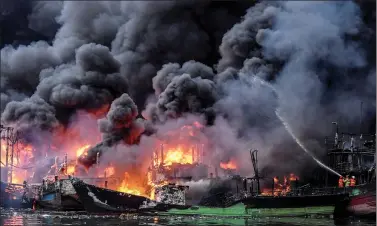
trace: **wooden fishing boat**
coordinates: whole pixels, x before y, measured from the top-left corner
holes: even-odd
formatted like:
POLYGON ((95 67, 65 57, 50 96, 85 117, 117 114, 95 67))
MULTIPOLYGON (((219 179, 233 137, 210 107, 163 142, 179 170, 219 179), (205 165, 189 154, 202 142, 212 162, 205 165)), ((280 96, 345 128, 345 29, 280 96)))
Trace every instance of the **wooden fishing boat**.
POLYGON ((118 213, 131 212, 138 211, 142 204, 147 202, 152 201, 145 197, 112 190, 105 188, 98 187, 94 185, 88 184, 81 180, 77 178, 71 178, 70 180, 83 206, 87 212, 92 213, 118 213))
MULTIPOLYGON (((347 215, 362 218, 371 218, 375 219, 376 215, 376 161, 375 157, 376 145, 376 139, 375 134, 370 135, 362 134, 358 134, 342 133, 338 136, 338 127, 334 139, 326 139, 330 166, 332 168, 344 176, 348 175, 353 176, 357 183, 357 185, 339 189, 349 194, 349 201, 346 208, 347 215)), ((329 175, 325 176, 332 181, 337 181, 338 179, 329 175)))
POLYGON ((32 208, 33 203, 34 199, 26 196, 25 186, 21 184, 13 184, 7 183, 0 181, 0 206, 4 208, 32 208))
POLYGON ((46 178, 43 183, 40 190, 40 194, 39 198, 36 203, 38 208, 53 210, 75 211, 79 211, 84 210, 84 208, 76 193, 76 192, 71 183, 70 179, 60 179, 56 176, 53 181, 46 178))
POLYGON ((152 200, 146 197, 130 194, 96 186, 85 182, 77 178, 71 178, 71 182, 76 192, 86 211, 90 213, 100 213, 115 214, 129 212, 145 212, 166 211, 172 208, 185 209, 189 208, 191 206, 187 205, 186 206, 185 193, 188 187, 173 184, 169 184, 155 188, 155 194, 156 200, 152 200))
POLYGON ((350 198, 349 202, 347 206, 347 210, 350 215, 360 218, 365 218, 376 219, 376 188, 375 181, 374 183, 370 183, 363 185, 353 187, 351 192, 350 193, 350 198))
POLYGON ((247 198, 242 201, 245 205, 245 210, 247 214, 253 217, 256 216, 275 216, 284 217, 319 215, 333 215, 336 209, 337 208, 341 208, 344 202, 347 201, 348 194, 326 194, 324 195, 313 195, 291 196, 282 196, 278 197, 268 196, 261 196, 251 197, 247 198))

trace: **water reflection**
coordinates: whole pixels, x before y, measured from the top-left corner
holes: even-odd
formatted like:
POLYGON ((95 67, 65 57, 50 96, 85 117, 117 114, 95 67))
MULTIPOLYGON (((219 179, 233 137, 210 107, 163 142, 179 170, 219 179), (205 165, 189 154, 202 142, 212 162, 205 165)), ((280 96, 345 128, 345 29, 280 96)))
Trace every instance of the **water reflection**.
MULTIPOLYGON (((271 218, 255 219, 233 218, 221 218, 189 216, 179 217, 177 216, 173 217, 126 215, 121 216, 123 217, 113 216, 108 216, 88 215, 84 213, 61 212, 25 211, 10 210, 0 209, 0 225, 9 226, 26 226, 31 225, 36 226, 49 225, 85 225, 94 226, 99 225, 104 226, 127 225, 131 226, 142 225, 160 226, 169 225, 206 225, 253 226, 267 225, 272 226, 325 226, 338 225, 331 219, 325 218, 321 219, 301 218, 271 218)), ((375 222, 357 221, 350 221, 342 224, 348 226, 375 225, 375 222)))

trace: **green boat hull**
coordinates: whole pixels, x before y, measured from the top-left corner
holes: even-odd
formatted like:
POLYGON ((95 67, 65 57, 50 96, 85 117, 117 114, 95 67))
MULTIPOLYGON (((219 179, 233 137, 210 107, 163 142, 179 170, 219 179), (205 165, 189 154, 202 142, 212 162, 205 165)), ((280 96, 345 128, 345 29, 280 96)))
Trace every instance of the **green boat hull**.
POLYGON ((159 215, 190 215, 211 216, 234 217, 296 217, 300 216, 321 215, 333 215, 335 206, 318 206, 314 207, 292 208, 262 208, 246 209, 244 203, 239 203, 229 207, 224 208, 214 207, 198 207, 186 209, 171 209, 165 212, 160 212, 159 215))

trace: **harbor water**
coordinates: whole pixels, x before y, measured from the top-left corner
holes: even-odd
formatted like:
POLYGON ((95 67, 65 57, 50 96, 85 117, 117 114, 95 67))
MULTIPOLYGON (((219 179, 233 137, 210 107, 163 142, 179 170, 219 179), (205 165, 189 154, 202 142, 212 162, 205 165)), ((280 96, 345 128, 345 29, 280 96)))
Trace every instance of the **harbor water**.
POLYGON ((346 221, 337 222, 328 217, 318 218, 259 218, 255 219, 245 218, 202 217, 196 216, 150 216, 130 214, 118 216, 100 215, 88 215, 83 212, 62 212, 22 210, 18 210, 0 209, 0 226, 20 226, 24 225, 28 226, 57 225, 83 225, 94 226, 98 225, 105 226, 126 225, 130 226, 137 225, 151 225, 155 226, 172 225, 209 225, 213 226, 218 225, 263 226, 261 225, 280 226, 302 226, 300 225, 321 226, 342 225, 349 226, 371 226, 377 223, 374 221, 364 221, 356 219, 350 219, 346 221))

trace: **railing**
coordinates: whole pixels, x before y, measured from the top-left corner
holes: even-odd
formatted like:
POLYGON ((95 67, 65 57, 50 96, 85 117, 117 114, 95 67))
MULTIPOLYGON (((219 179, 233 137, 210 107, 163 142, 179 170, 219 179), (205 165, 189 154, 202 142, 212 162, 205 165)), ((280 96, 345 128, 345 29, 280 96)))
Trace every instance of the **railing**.
POLYGON ((352 136, 353 138, 353 148, 362 151, 373 149, 375 149, 376 145, 375 135, 365 134, 366 135, 363 134, 360 138, 360 134, 351 134, 343 133, 339 135, 337 142, 335 142, 335 136, 333 137, 326 137, 325 140, 325 145, 327 149, 348 149, 351 144, 352 136))
MULTIPOLYGON (((293 189, 288 192, 282 191, 277 190, 273 192, 273 195, 269 192, 266 196, 278 196, 276 197, 283 196, 313 196, 324 195, 345 194, 350 194, 355 190, 357 189, 360 194, 364 193, 368 191, 368 185, 366 184, 361 184, 361 185, 345 187, 341 188, 337 187, 313 188, 310 187, 304 188, 293 189)), ((257 196, 259 195, 255 192, 251 192, 253 193, 248 192, 246 196, 257 196)))

